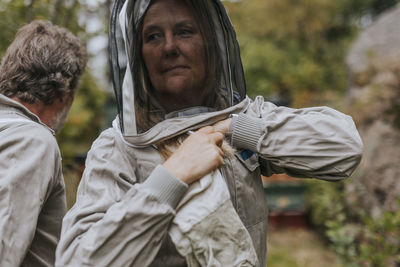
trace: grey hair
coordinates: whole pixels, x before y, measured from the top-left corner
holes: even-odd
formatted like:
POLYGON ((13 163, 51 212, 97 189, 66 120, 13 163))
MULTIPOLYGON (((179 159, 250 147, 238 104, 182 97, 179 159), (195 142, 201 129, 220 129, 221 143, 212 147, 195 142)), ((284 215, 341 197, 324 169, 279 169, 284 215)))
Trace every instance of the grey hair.
POLYGON ((80 78, 84 71, 87 61, 87 57, 86 50, 80 42, 78 38, 66 29, 55 25, 48 21, 33 21, 20 29, 11 45, 8 48, 2 60, 0 68, 0 93, 8 97, 14 97, 24 102, 32 104, 40 101, 47 105, 52 104, 54 100, 60 99, 64 96, 75 92, 78 86, 80 78))

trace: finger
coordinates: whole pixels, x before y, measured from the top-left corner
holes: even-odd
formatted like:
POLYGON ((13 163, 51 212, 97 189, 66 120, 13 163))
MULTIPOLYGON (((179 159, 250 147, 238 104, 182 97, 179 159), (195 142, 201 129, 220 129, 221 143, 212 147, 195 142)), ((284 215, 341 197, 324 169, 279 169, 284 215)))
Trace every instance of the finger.
POLYGON ((222 159, 224 155, 224 151, 219 147, 217 147, 218 151, 218 155, 219 154, 222 159))
POLYGON ((207 126, 203 127, 196 131, 199 132, 208 134, 209 133, 213 133, 214 131, 214 127, 210 126, 207 126))
POLYGON ((233 148, 224 140, 221 146, 221 150, 224 152, 224 156, 230 158, 232 158, 234 156, 234 152, 235 152, 233 148))
POLYGON ((221 167, 222 166, 224 162, 223 157, 223 153, 221 149, 220 151, 220 156, 218 158, 218 167, 221 167))
POLYGON ((214 133, 209 134, 210 140, 219 147, 222 145, 224 139, 224 135, 222 133, 218 132, 214 132, 214 133))
POLYGON ((231 124, 231 118, 227 118, 229 119, 222 120, 212 125, 213 126, 215 131, 218 131, 224 133, 228 132, 231 124))

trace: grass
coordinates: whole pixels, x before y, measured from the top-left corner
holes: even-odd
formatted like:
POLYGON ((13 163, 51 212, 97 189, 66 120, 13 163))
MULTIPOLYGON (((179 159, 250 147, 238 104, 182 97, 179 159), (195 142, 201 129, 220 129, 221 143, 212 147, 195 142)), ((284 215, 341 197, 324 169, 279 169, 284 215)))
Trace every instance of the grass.
POLYGON ((268 256, 267 267, 319 267, 323 266, 336 267, 340 267, 336 254, 328 248, 316 234, 310 230, 304 229, 270 229, 267 239, 268 247, 268 256))
POLYGON ((68 170, 70 171, 65 172, 64 175, 64 179, 66 191, 67 208, 70 209, 73 205, 75 203, 76 197, 76 193, 80 180, 82 173, 83 170, 81 166, 73 166, 75 167, 68 170))

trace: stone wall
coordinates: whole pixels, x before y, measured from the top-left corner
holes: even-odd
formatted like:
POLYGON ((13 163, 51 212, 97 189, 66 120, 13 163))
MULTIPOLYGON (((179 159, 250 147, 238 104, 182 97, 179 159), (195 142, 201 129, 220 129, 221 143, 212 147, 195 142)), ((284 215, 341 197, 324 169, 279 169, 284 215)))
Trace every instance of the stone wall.
POLYGON ((383 14, 362 32, 349 51, 346 61, 349 72, 349 82, 348 101, 350 112, 356 122, 364 144, 364 152, 361 164, 351 179, 351 182, 346 184, 346 192, 351 206, 369 211, 373 217, 379 216, 383 210, 393 211, 399 208, 397 200, 400 196, 400 4, 393 9, 383 14))

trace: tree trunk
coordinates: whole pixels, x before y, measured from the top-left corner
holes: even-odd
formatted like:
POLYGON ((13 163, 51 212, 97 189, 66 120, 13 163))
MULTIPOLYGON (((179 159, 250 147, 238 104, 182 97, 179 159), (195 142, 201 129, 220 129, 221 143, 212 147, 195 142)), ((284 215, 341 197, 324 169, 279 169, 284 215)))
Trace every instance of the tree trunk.
POLYGON ((62 2, 63 4, 63 0, 54 0, 52 6, 51 4, 50 15, 50 20, 53 24, 57 24, 57 19, 59 16, 59 14, 61 7, 62 2))
POLYGON ((27 22, 29 23, 34 20, 35 16, 34 8, 34 4, 35 0, 30 0, 28 4, 27 12, 26 17, 27 22))

